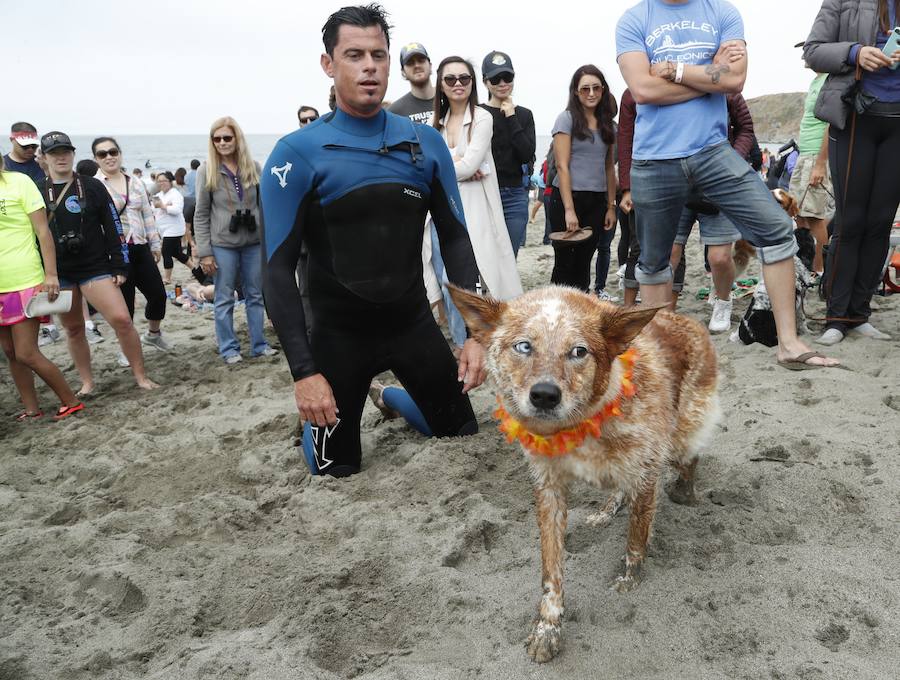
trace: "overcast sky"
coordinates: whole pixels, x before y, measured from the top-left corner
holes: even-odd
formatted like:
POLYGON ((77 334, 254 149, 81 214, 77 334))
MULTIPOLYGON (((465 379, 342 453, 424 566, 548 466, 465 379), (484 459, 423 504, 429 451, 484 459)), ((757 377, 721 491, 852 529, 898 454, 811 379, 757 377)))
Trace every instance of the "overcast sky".
MULTIPOLYGON (((321 27, 328 15, 347 1, 301 2, 294 0, 157 0, 150 2, 43 0, 28 4, 26 32, 8 23, 0 43, 7 64, 5 92, 0 99, 0 127, 20 119, 34 123, 41 132, 56 128, 73 134, 206 133, 212 120, 222 115, 233 115, 248 133, 284 133, 296 128, 296 107, 307 103, 326 111, 329 80, 320 69, 321 27)), ((569 0, 535 3, 458 0, 454 2, 385 1, 393 23, 391 73, 387 99, 396 99, 408 90, 399 70, 399 47, 408 41, 419 41, 428 49, 435 67, 443 57, 455 53, 471 59, 479 73, 482 57, 493 48, 510 53, 517 75, 514 101, 533 110, 539 135, 547 134, 566 101, 568 80, 579 65, 592 62, 605 72, 617 99, 625 87, 615 61, 614 31, 618 17, 636 0, 603 0, 588 3, 569 0)), ((780 92, 805 91, 811 78, 792 45, 806 38, 821 2, 817 0, 732 0, 744 17, 750 64, 744 97, 780 92)), ((24 0, 0 0, 7 18, 24 0)))

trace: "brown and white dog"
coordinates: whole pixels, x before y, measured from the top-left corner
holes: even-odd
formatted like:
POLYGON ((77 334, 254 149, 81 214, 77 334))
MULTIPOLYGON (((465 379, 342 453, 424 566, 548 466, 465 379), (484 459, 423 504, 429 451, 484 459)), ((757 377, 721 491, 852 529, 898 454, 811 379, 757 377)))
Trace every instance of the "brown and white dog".
POLYGON ((576 478, 612 491, 602 511, 587 518, 592 525, 606 526, 624 502, 631 507, 624 572, 611 586, 621 593, 637 585, 650 534, 660 479, 670 464, 680 476, 668 493, 677 503, 694 504, 694 476, 700 447, 711 437, 719 417, 716 354, 705 327, 691 319, 648 307, 621 308, 570 288, 553 286, 529 292, 506 303, 451 287, 451 295, 474 337, 486 347, 488 372, 497 388, 502 431, 511 439, 518 439, 529 462, 535 489, 537 516, 540 530, 543 593, 537 618, 526 643, 528 655, 537 662, 547 662, 559 652, 563 601, 563 571, 568 486, 576 478))
MULTIPOLYGON (((756 256, 756 248, 743 238, 734 243, 732 256, 735 266, 735 279, 740 278, 741 274, 745 271, 751 259, 756 256)), ((795 218, 799 213, 799 205, 797 200, 794 195, 782 189, 778 188, 771 191, 774 198, 791 218, 795 218)))

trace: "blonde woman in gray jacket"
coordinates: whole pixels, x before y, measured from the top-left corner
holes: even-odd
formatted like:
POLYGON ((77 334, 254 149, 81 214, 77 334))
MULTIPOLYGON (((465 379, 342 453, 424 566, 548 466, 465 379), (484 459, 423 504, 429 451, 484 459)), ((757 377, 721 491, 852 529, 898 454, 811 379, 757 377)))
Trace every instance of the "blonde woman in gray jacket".
POLYGON ((215 328, 219 354, 229 366, 242 361, 240 347, 234 331, 233 315, 235 302, 234 293, 239 280, 243 291, 251 344, 250 357, 275 355, 278 351, 269 346, 264 335, 264 307, 262 291, 262 257, 260 241, 258 184, 260 168, 252 159, 241 129, 232 117, 223 117, 213 122, 210 129, 207 160, 196 172, 196 208, 193 223, 200 265, 205 273, 214 277, 215 287, 214 306, 215 328))
POLYGON ((900 186, 894 168, 900 152, 900 50, 885 48, 892 34, 900 34, 900 0, 824 0, 804 47, 804 59, 815 72, 830 74, 822 88, 815 107, 816 117, 829 123, 829 161, 837 209, 826 266, 827 321, 825 333, 816 341, 827 346, 839 343, 848 332, 874 339, 887 340, 891 337, 868 322, 871 312, 870 301, 880 279, 889 244, 891 226, 900 202, 900 186), (857 66, 862 74, 859 83, 854 83, 857 66))

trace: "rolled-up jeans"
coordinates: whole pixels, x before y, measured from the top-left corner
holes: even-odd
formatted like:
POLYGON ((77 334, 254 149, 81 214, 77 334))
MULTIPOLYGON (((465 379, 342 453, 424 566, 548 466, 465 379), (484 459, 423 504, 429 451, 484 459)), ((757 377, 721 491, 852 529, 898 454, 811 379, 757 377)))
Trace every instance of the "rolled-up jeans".
POLYGON ((713 204, 732 222, 744 238, 756 247, 761 262, 765 265, 792 258, 797 250, 792 228, 792 220, 775 200, 759 176, 726 141, 706 148, 686 158, 659 160, 633 160, 631 174, 632 199, 636 207, 636 228, 641 251, 635 278, 642 284, 667 284, 673 279, 669 260, 685 203, 692 194, 700 195, 713 204))
POLYGON ((215 288, 214 307, 215 329, 219 353, 223 359, 240 353, 240 347, 234 331, 233 314, 235 304, 234 293, 239 274, 245 301, 245 308, 251 344, 250 352, 251 356, 258 356, 268 348, 263 329, 264 323, 264 307, 262 289, 262 256, 260 244, 255 244, 237 248, 212 246, 217 268, 214 278, 215 288))
POLYGON ((528 191, 520 185, 516 187, 499 187, 504 218, 514 254, 516 257, 519 248, 524 242, 528 219, 528 191))

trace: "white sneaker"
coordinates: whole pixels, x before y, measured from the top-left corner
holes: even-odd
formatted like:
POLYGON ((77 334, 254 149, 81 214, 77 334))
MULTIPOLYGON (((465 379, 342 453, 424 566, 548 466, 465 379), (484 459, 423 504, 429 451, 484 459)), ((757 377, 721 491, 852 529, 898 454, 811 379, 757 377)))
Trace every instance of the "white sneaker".
POLYGON ((254 357, 269 357, 274 356, 279 354, 279 350, 276 349, 270 346, 269 346, 259 354, 254 355, 254 357))
POLYGON ((879 330, 870 323, 866 322, 858 326, 849 329, 849 333, 859 335, 870 339, 885 340, 892 340, 890 335, 879 330))
POLYGON ((242 361, 242 357, 239 353, 225 358, 224 361, 227 365, 233 365, 238 363, 242 361))
POLYGON ((831 346, 841 342, 844 338, 844 334, 839 330, 835 328, 829 328, 817 339, 814 342, 821 345, 831 346))
POLYGON ((54 325, 53 327, 41 327, 39 332, 38 345, 40 347, 55 343, 60 337, 60 333, 54 325))
POLYGON ((163 337, 161 332, 155 334, 148 331, 141 335, 141 342, 145 344, 150 345, 164 352, 171 351, 172 347, 163 337))
POLYGON ((85 327, 85 333, 88 343, 92 345, 101 343, 106 339, 100 334, 99 329, 95 326, 91 327, 85 327))
POLYGON ((130 368, 130 363, 128 359, 120 349, 117 353, 116 359, 119 366, 123 368, 130 368))
POLYGON ((617 296, 613 296, 604 290, 600 290, 602 291, 597 292, 597 298, 602 301, 611 302, 618 302, 619 298, 617 296))
POLYGON ((708 326, 711 333, 722 333, 730 330, 731 324, 731 317, 733 304, 731 299, 727 300, 722 300, 716 297, 713 304, 713 311, 708 326))

